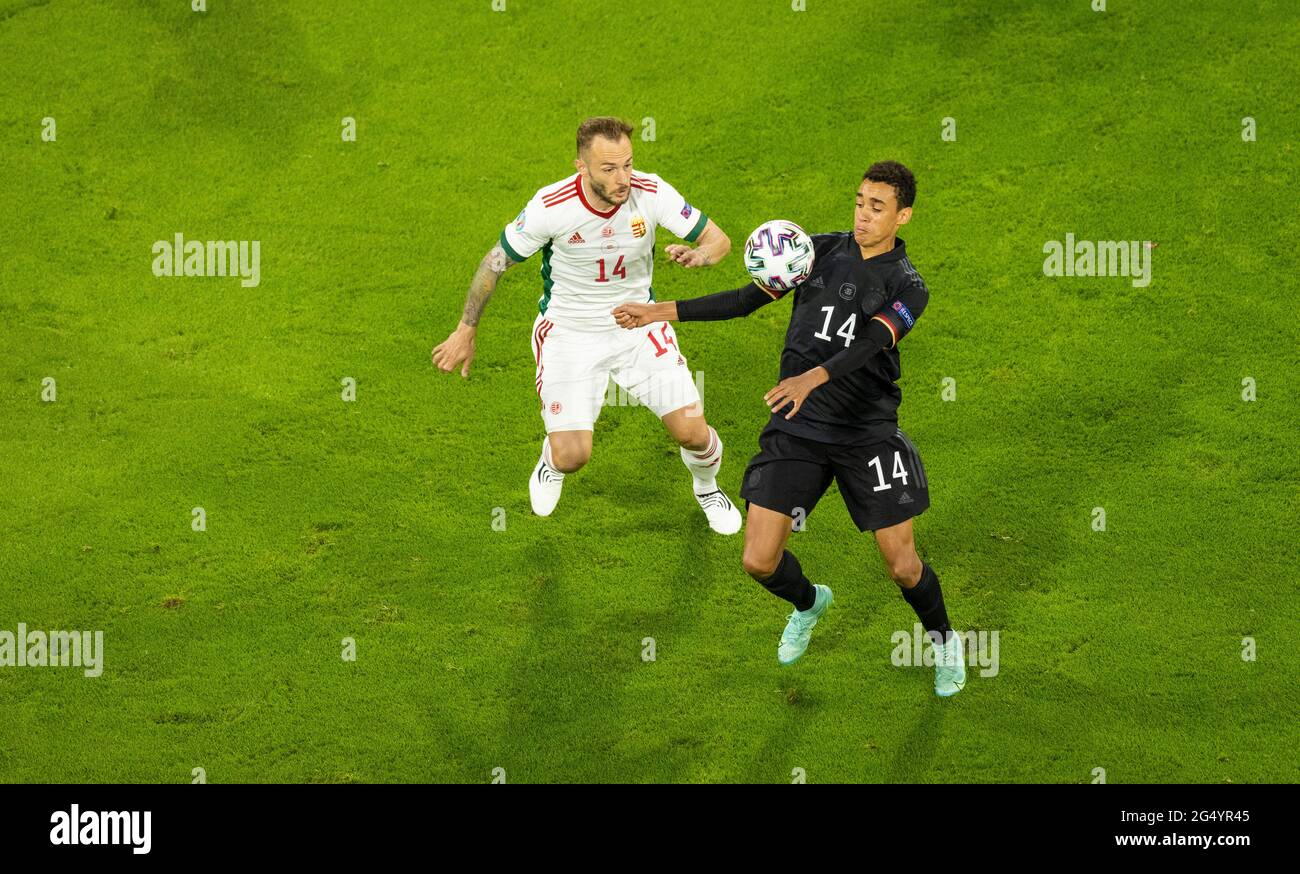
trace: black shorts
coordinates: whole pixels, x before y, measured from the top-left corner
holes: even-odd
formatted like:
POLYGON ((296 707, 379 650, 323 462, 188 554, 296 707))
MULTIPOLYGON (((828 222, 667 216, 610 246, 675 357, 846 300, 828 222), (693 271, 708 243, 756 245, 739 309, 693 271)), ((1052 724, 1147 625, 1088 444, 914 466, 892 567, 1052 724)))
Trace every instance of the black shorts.
POLYGON ((817 442, 769 427, 760 435, 760 450, 746 470, 740 495, 748 502, 792 516, 806 518, 835 479, 853 521, 862 532, 896 525, 923 512, 929 505, 928 481, 918 452, 901 429, 887 439, 874 444, 854 446, 817 442))

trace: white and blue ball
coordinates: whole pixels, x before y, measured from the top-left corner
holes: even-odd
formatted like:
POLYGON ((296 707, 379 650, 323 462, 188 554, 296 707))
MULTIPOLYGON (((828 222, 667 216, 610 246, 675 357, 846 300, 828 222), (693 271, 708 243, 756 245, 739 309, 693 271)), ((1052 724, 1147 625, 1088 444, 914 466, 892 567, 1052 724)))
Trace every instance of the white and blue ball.
POLYGON ((772 291, 788 291, 806 280, 812 272, 814 259, 814 247, 810 237, 798 224, 785 220, 772 220, 764 223, 751 234, 746 242, 744 252, 745 266, 754 282, 772 291))

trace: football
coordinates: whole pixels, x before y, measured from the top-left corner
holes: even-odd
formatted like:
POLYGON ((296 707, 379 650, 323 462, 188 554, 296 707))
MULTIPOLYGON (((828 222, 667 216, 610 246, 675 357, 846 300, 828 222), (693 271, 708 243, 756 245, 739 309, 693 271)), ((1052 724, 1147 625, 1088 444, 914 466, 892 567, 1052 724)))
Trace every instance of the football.
POLYGON ((814 248, 810 236, 797 224, 784 220, 772 220, 764 223, 753 232, 746 241, 744 255, 746 269, 756 284, 771 290, 789 290, 806 280, 811 273, 814 261, 814 248))

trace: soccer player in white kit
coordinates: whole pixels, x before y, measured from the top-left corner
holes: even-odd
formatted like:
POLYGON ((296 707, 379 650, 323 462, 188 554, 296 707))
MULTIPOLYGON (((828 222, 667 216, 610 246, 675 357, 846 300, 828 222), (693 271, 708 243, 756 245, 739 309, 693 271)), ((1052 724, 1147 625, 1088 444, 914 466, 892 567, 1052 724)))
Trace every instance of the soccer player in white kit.
POLYGON ((477 323, 502 273, 540 251, 543 288, 531 340, 541 412, 547 434, 529 484, 532 509, 539 516, 549 516, 559 500, 565 475, 581 468, 590 458, 594 425, 603 405, 610 378, 641 404, 653 410, 680 446, 681 457, 692 477, 694 495, 714 532, 733 535, 741 528, 741 515, 716 482, 724 445, 702 414, 700 398, 673 328, 665 321, 628 331, 619 327, 611 313, 618 304, 653 302, 652 271, 657 226, 697 246, 667 245, 665 253, 687 269, 714 264, 730 251, 730 240, 715 224, 657 175, 632 171, 631 127, 617 118, 602 117, 585 120, 577 131, 576 175, 540 189, 481 262, 472 283, 460 325, 432 354, 433 364, 446 373, 459 367, 466 378, 475 353, 477 323))

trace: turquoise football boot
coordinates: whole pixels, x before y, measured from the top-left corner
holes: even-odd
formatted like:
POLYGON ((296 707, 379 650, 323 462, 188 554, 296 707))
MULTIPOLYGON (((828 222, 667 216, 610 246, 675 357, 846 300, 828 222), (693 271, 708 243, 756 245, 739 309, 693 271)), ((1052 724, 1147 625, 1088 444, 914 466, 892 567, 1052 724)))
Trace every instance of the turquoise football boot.
POLYGON ((954 631, 948 641, 942 645, 930 644, 934 647, 935 675, 935 693, 940 697, 952 697, 963 689, 966 681, 963 639, 954 631))
POLYGON ((816 595, 813 606, 807 611, 794 611, 789 615, 787 625, 782 635, 778 649, 778 660, 781 665, 788 665, 798 660, 805 652, 809 644, 812 631, 821 616, 834 600, 831 589, 824 585, 815 585, 816 595))

